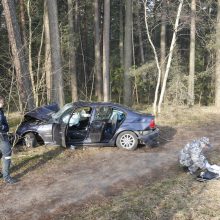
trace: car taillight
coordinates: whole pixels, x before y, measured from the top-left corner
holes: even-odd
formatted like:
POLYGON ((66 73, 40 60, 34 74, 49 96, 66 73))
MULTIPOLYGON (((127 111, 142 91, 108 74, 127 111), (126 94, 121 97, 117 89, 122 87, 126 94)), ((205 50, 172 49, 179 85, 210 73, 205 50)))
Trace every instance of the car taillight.
POLYGON ((151 119, 149 126, 151 129, 154 129, 156 126, 154 119, 151 119))

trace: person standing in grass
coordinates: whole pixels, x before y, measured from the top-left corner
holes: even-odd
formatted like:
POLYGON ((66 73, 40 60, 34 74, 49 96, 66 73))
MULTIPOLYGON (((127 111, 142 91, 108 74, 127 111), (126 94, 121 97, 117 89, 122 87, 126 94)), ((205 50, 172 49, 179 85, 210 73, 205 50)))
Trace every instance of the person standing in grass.
POLYGON ((10 172, 11 156, 12 151, 11 149, 11 145, 10 145, 7 132, 9 131, 9 126, 3 111, 4 103, 4 97, 0 96, 0 150, 2 154, 2 170, 3 178, 6 183, 13 184, 17 181, 16 180, 10 176, 10 172))
POLYGON ((209 149, 211 147, 210 143, 209 138, 205 137, 203 137, 198 140, 193 140, 191 143, 187 143, 184 148, 180 151, 179 158, 179 162, 181 166, 188 168, 188 172, 189 170, 190 174, 194 174, 198 169, 203 169, 201 170, 209 169, 211 165, 209 163, 203 153, 205 149, 209 149))

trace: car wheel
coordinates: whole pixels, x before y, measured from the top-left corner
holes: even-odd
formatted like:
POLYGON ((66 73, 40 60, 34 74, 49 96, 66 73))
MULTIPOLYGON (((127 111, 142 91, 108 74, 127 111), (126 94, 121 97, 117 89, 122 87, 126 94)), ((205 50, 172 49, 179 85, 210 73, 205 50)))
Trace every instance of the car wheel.
POLYGON ((33 148, 37 146, 37 141, 36 136, 32 133, 27 133, 26 135, 25 133, 24 139, 24 143, 25 147, 29 148, 33 148))
POLYGON ((136 149, 138 145, 138 140, 136 134, 130 131, 126 131, 121 133, 120 133, 117 138, 116 143, 117 147, 124 149, 129 150, 131 151, 136 149))

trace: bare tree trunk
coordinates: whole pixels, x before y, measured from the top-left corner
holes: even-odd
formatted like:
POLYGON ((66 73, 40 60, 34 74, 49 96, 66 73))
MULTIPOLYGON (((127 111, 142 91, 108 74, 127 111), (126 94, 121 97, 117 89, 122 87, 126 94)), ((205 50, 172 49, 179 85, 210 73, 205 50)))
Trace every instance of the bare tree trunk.
MULTIPOLYGON (((134 91, 133 93, 136 97, 136 101, 138 105, 139 103, 139 99, 138 90, 137 77, 135 74, 134 79, 134 91)), ((132 49, 133 61, 133 65, 136 66, 135 59, 135 51, 134 36, 133 23, 132 25, 132 49)))
POLYGON ((47 0, 48 15, 49 19, 50 38, 51 48, 52 68, 53 85, 52 92, 52 101, 58 102, 57 103, 61 106, 63 106, 65 101, 64 102, 63 83, 62 69, 61 60, 60 39, 59 35, 58 22, 57 1, 58 0, 47 0))
POLYGON ((145 62, 144 52, 143 41, 142 35, 141 24, 140 15, 139 10, 140 12, 140 6, 138 2, 137 15, 137 23, 138 31, 139 43, 139 47, 141 59, 141 63, 144 64, 145 62))
POLYGON ((156 87, 155 91, 153 107, 153 111, 156 116, 157 113, 157 108, 158 96, 160 83, 161 77, 161 70, 160 66, 157 52, 155 47, 152 41, 150 34, 148 23, 147 6, 147 0, 144 3, 145 20, 145 23, 147 34, 148 39, 153 50, 156 63, 158 71, 158 75, 156 87))
POLYGON ((188 104, 189 106, 193 106, 194 104, 194 84, 195 66, 195 38, 196 26, 195 22, 196 14, 196 0, 191 0, 191 22, 190 39, 190 48, 189 65, 189 69, 188 86, 188 104))
POLYGON ((104 101, 109 101, 110 99, 110 76, 109 61, 110 47, 109 49, 110 44, 109 40, 110 36, 110 0, 104 0, 104 19, 103 38, 103 95, 104 101))
POLYGON ((47 102, 48 104, 51 102, 52 96, 52 70, 51 55, 50 38, 49 21, 48 14, 47 5, 45 2, 44 7, 44 19, 45 37, 45 68, 46 80, 47 102))
POLYGON ((120 27, 119 26, 120 30, 119 43, 120 55, 120 60, 121 68, 125 67, 124 66, 124 15, 123 17, 124 1, 122 0, 120 2, 120 25, 119 23, 120 27))
POLYGON ((131 106, 132 104, 132 92, 130 74, 130 69, 132 65, 132 21, 133 17, 132 12, 132 0, 126 0, 125 5, 125 41, 124 43, 125 47, 124 74, 124 87, 123 91, 124 91, 123 97, 123 101, 125 105, 131 106))
POLYGON ((216 61, 215 78, 215 105, 216 107, 220 107, 220 0, 218 0, 218 13, 217 17, 216 32, 216 61))
POLYGON ((100 29, 99 25, 100 23, 99 16, 100 18, 99 7, 99 2, 100 1, 96 0, 94 2, 94 17, 95 35, 95 68, 96 84, 95 82, 96 89, 96 93, 98 97, 98 101, 102 101, 102 86, 103 88, 102 81, 101 62, 100 47, 100 29))
POLYGON ((25 52, 26 56, 28 54, 27 45, 27 38, 25 28, 25 7, 24 0, 19 0, 19 4, 20 8, 19 6, 20 11, 19 9, 20 13, 20 22, 21 34, 21 38, 24 49, 25 47, 25 52))
POLYGON ((180 2, 177 13, 176 20, 175 22, 173 35, 170 48, 167 64, 162 87, 159 101, 158 106, 158 112, 160 115, 161 111, 161 107, 164 97, 166 86, 166 84, 169 72, 172 59, 173 51, 175 46, 176 38, 177 33, 179 24, 180 16, 182 9, 183 4, 183 0, 180 0, 180 2))
POLYGON ((160 41, 160 52, 161 56, 160 57, 161 73, 161 85, 162 85, 164 77, 165 72, 166 56, 166 12, 165 14, 166 8, 166 0, 162 0, 162 5, 161 12, 162 10, 161 23, 161 29, 160 38, 161 36, 160 41))
MULTIPOLYGON (((40 45, 37 58, 37 66, 36 77, 37 75, 36 84, 36 101, 35 99, 36 106, 40 106, 39 105, 41 102, 40 101, 39 102, 40 92, 44 90, 44 83, 43 83, 45 80, 45 72, 42 73, 40 77, 40 69, 41 63, 42 51, 44 40, 44 36, 45 28, 43 24, 42 29, 40 45)), ((42 98, 41 100, 42 102, 42 98)), ((44 18, 44 15, 43 16, 44 18)))
POLYGON ((69 31, 69 69, 71 76, 71 82, 72 100, 73 102, 78 101, 77 81, 76 63, 75 46, 75 33, 74 28, 73 11, 73 4, 72 0, 68 0, 68 13, 69 31))
POLYGON ((30 13, 30 6, 31 0, 28 0, 27 4, 27 8, 29 23, 29 34, 28 51, 28 55, 29 67, 29 71, 31 79, 31 80, 33 91, 34 99, 36 103, 37 98, 36 89, 34 80, 34 76, 32 60, 32 21, 30 13))
POLYGON ((34 102, 34 100, 32 91, 32 87, 29 76, 30 77, 25 60, 25 56, 24 49, 22 46, 22 44, 20 32, 16 15, 16 11, 15 7, 14 2, 13 0, 2 0, 2 2, 5 14, 6 23, 8 31, 9 40, 12 50, 17 77, 19 91, 24 110, 31 110, 35 107, 34 102))

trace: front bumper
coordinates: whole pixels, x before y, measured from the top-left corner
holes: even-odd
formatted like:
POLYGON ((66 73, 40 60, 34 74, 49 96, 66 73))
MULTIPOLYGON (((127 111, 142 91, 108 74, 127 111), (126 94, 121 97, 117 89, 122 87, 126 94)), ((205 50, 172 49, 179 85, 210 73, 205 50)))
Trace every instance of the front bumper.
POLYGON ((159 136, 159 129, 157 128, 154 130, 150 131, 146 134, 139 134, 139 140, 141 144, 149 145, 153 145, 157 143, 157 139, 159 136))

